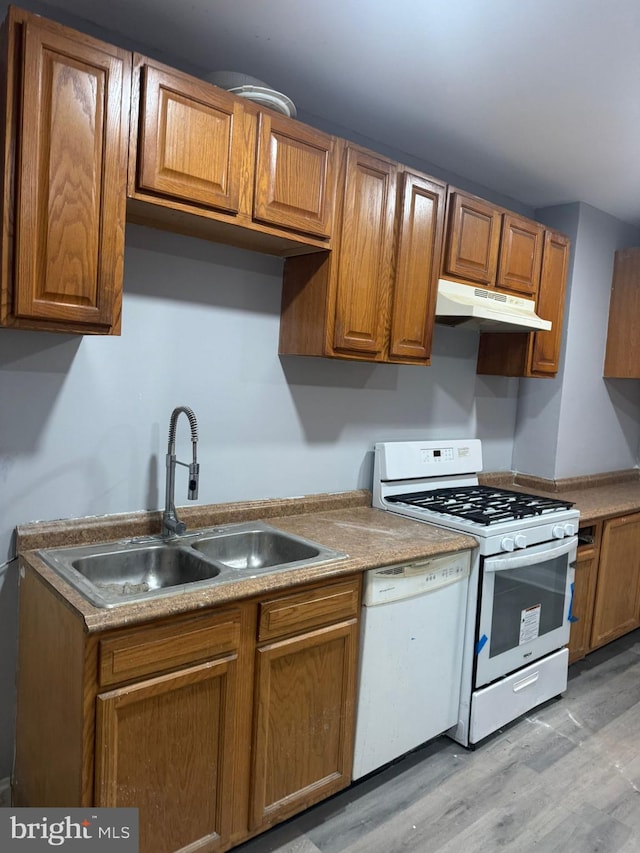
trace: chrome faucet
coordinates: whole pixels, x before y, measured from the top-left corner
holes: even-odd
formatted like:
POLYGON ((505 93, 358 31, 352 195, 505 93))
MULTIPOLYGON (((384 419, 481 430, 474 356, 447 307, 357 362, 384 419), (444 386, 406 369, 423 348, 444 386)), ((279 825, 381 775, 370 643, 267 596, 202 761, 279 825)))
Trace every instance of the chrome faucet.
POLYGON ((166 458, 166 475, 165 508, 163 514, 163 536, 168 537, 183 534, 186 530, 186 524, 178 518, 174 502, 175 480, 175 468, 176 464, 189 468, 188 499, 195 500, 198 496, 199 466, 197 459, 198 426, 195 414, 189 407, 179 406, 174 409, 171 415, 169 428, 168 447, 166 458), (176 459, 175 450, 175 439, 177 419, 182 412, 186 415, 190 424, 193 457, 191 463, 182 462, 176 459))

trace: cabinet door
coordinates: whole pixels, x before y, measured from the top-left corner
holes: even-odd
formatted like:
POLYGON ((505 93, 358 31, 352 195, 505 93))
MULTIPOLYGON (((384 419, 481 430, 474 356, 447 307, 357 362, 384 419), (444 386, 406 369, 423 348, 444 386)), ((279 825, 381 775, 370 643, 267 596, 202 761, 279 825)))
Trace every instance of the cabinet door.
POLYGON ((138 807, 140 818, 140 853, 170 853, 185 848, 206 853, 228 846, 230 828, 236 673, 236 657, 228 657, 103 693, 97 697, 96 766, 95 804, 99 807, 138 807))
POLYGON ((141 102, 138 184, 141 188, 179 199, 230 213, 237 213, 239 208, 240 186, 243 175, 242 103, 215 87, 185 75, 160 68, 148 63, 144 67, 143 96, 141 102))
POLYGON ((592 648, 596 648, 640 626, 640 512, 631 515, 615 518, 604 522, 591 641, 592 648))
POLYGON ((558 370, 561 350, 565 295, 570 246, 568 238, 554 231, 545 231, 542 266, 537 303, 537 312, 543 319, 552 320, 552 330, 532 333, 533 339, 529 376, 555 376, 558 370))
POLYGON ((261 112, 259 119, 254 205, 254 219, 270 224, 324 237, 331 237, 335 194, 335 138, 284 117, 261 112))
POLYGON ((548 331, 503 333, 485 332, 480 335, 477 366, 477 374, 529 377, 554 377, 558 371, 561 348, 565 293, 570 244, 568 238, 554 231, 545 231, 544 238, 542 266, 537 299, 537 312, 545 319, 552 321, 552 329, 548 331))
POLYGON ((392 301, 391 332, 389 346, 389 360, 428 364, 430 357, 438 274, 440 266, 444 220, 445 186, 410 172, 405 172, 402 177, 402 202, 399 228, 396 269, 392 301))
POLYGON ((610 297, 605 359, 603 376, 607 378, 640 378, 640 297, 640 248, 635 247, 617 251, 615 255, 610 297))
POLYGON ((501 232, 502 214, 489 203, 477 198, 468 196, 459 192, 452 192, 449 201, 449 227, 444 267, 444 272, 461 278, 493 286, 496 281, 501 232))
POLYGON ((13 20, 12 37, 22 32, 21 119, 17 134, 17 160, 13 292, 13 310, 16 320, 11 325, 74 331, 108 332, 119 329, 122 284, 131 54, 12 9, 12 18, 24 19, 21 24, 13 20))
POLYGON ((355 686, 357 655, 357 623, 354 619, 264 646, 257 651, 256 696, 251 793, 250 826, 252 830, 269 826, 345 787, 350 783, 353 747, 355 686))
POLYGON ((591 649, 591 636, 599 553, 599 534, 595 534, 593 544, 586 546, 579 546, 575 568, 574 591, 572 605, 572 613, 576 621, 572 622, 571 626, 569 648, 569 664, 585 657, 591 649))
POLYGON ((337 269, 333 345, 335 349, 370 356, 381 361, 384 354, 391 288, 397 164, 350 145, 347 149, 342 221, 337 269))
POLYGON ((512 214, 504 214, 503 221, 497 283, 497 288, 515 293, 535 300, 538 290, 541 268, 544 228, 512 214))

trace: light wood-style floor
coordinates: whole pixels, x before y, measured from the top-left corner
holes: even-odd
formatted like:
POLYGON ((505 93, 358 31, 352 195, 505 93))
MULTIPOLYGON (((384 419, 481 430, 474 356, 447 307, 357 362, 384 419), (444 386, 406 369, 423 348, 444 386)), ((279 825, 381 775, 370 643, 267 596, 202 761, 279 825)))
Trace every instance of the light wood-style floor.
POLYGON ((568 689, 563 698, 546 704, 485 741, 474 751, 468 751, 446 738, 440 738, 340 794, 235 849, 236 853, 414 853, 529 853, 640 853, 640 629, 596 652, 570 668, 568 689))

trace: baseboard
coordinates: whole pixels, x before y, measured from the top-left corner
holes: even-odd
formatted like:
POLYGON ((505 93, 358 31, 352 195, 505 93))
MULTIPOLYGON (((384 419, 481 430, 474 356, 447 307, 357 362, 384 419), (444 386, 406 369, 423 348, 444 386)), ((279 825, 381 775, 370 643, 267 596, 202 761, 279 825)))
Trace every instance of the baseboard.
POLYGON ((5 777, 7 778, 0 779, 0 807, 9 807, 11 804, 11 781, 9 777, 5 777))

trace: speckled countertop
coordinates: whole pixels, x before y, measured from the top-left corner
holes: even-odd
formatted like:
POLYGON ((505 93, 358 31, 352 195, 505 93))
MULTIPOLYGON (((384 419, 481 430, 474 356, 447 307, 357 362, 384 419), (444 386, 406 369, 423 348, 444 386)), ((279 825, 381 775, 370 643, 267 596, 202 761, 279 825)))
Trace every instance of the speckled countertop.
POLYGON ((159 529, 158 513, 144 513, 69 521, 45 522, 21 526, 16 530, 21 561, 42 577, 83 620, 86 630, 90 632, 112 629, 187 612, 271 592, 276 592, 314 581, 333 578, 382 566, 475 547, 476 541, 471 537, 409 520, 388 512, 371 508, 371 495, 367 490, 333 495, 322 495, 293 499, 198 507, 178 511, 190 529, 239 521, 260 519, 282 530, 298 535, 347 554, 345 559, 313 567, 292 569, 215 585, 203 590, 179 593, 138 603, 131 602, 110 609, 96 608, 68 584, 39 557, 36 549, 112 540, 157 533, 159 529))
POLYGON ((488 474, 481 477, 481 482, 525 492, 532 492, 572 502, 580 512, 580 524, 594 523, 608 518, 633 512, 640 511, 640 471, 636 469, 553 481, 520 474, 488 474))
MULTIPOLYGON (((263 520, 276 527, 346 553, 345 559, 313 567, 292 569, 212 586, 204 590, 180 593, 139 603, 129 603, 110 609, 95 608, 42 561, 35 549, 102 542, 156 534, 160 531, 161 512, 145 512, 30 524, 17 527, 17 545, 22 561, 39 574, 82 619, 87 631, 100 631, 196 610, 231 601, 292 588, 304 583, 331 578, 432 555, 463 550, 477 545, 472 537, 412 521, 371 507, 371 494, 366 490, 350 492, 182 508, 178 511, 190 530, 251 520, 263 520)), ((573 502, 580 511, 582 525, 640 510, 640 471, 632 470, 554 481, 508 472, 481 475, 480 482, 526 492, 535 492, 573 502)))

